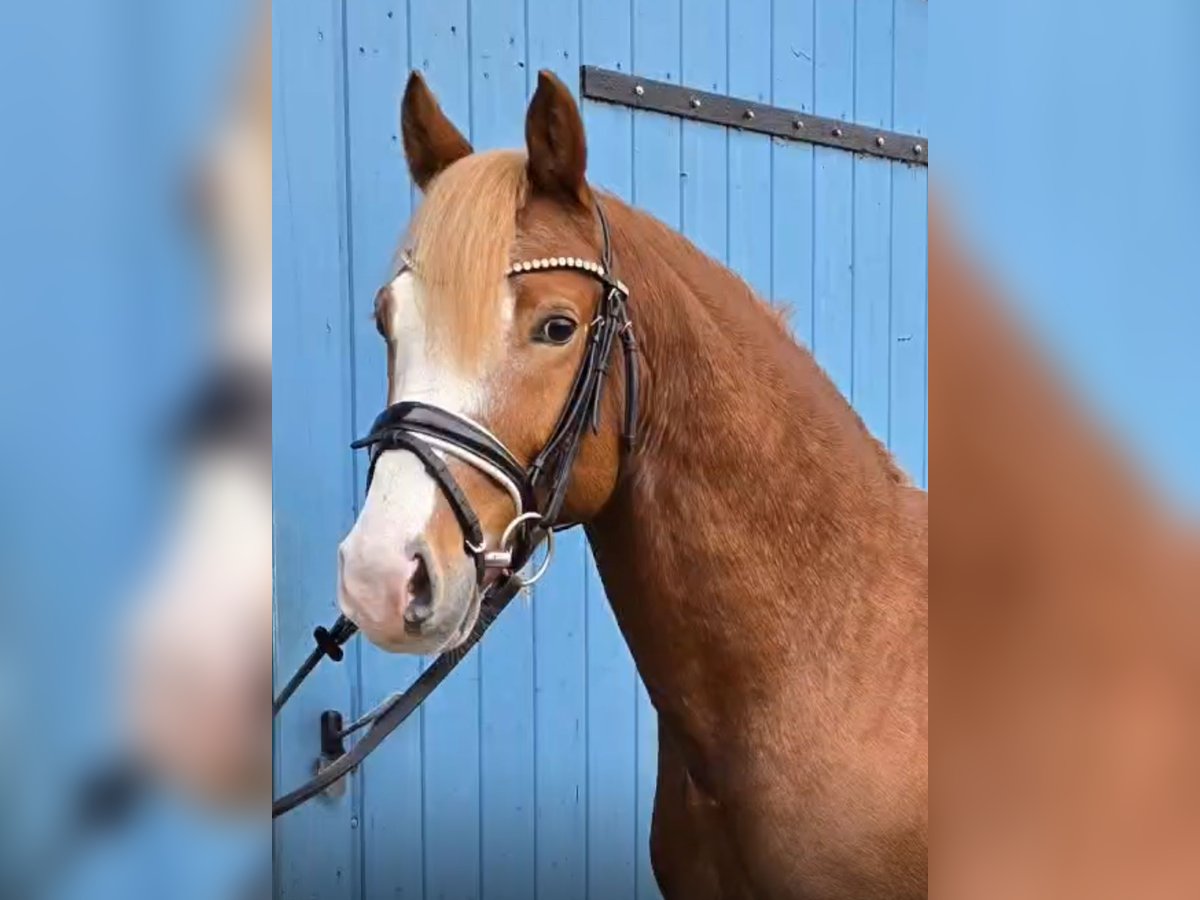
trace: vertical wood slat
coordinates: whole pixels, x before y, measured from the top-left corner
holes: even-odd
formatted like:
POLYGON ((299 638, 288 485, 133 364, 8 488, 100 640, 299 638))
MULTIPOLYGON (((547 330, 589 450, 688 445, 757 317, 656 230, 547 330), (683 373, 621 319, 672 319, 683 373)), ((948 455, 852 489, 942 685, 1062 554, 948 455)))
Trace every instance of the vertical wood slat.
MULTIPOLYGON (((827 147, 814 148, 814 212, 813 291, 814 313, 812 349, 817 359, 843 394, 850 397, 852 376, 853 266, 853 156, 827 147)), ((849 119, 853 118, 855 5, 844 0, 815 0, 815 113, 834 118, 849 119)))
MULTIPOLYGON (((351 269, 350 275, 354 389, 353 433, 363 435, 386 400, 386 349, 373 324, 374 291, 389 277, 396 244, 411 213, 411 195, 399 134, 399 99, 410 69, 408 5, 387 0, 358 0, 345 6, 347 37, 347 108, 351 269)), ((423 833, 422 737, 419 719, 393 735, 353 777, 355 808, 346 814, 358 816, 362 872, 360 897, 423 897, 424 866, 423 833)), ((378 652, 355 640, 361 709, 371 706, 418 675, 422 663, 417 659, 378 652)), ((356 456, 355 501, 361 506, 366 474, 363 457, 356 456)))
MULTIPOLYGON (((728 137, 728 168, 727 175, 729 264, 761 295, 768 297, 771 289, 771 226, 773 198, 771 180, 771 140, 752 133, 732 131, 728 137)), ((730 9, 728 43, 728 90, 731 95, 769 104, 772 95, 771 56, 762 52, 764 36, 771 34, 771 0, 743 0, 730 9)))
MULTIPOLYGON (((927 484, 927 208, 928 168, 896 166, 893 171, 892 236, 891 393, 890 445, 903 468, 920 484, 927 484)), ((925 77, 928 4, 922 0, 894 0, 895 15, 894 56, 894 127, 915 134, 927 134, 925 77)))
MULTIPOLYGON (((273 218, 288 227, 275 230, 274 269, 273 437, 277 448, 273 461, 277 671, 290 673, 308 652, 312 622, 329 622, 334 614, 335 545, 352 521, 353 491, 350 457, 345 448, 349 435, 350 357, 346 328, 345 187, 342 72, 343 35, 340 11, 332 4, 277 4, 273 16, 273 218)), ((356 895, 358 846, 346 807, 314 803, 275 824, 276 891, 291 898, 342 898, 356 895)), ((348 666, 326 666, 312 676, 283 713, 275 726, 276 768, 280 784, 293 785, 310 777, 316 754, 316 725, 322 708, 350 708, 354 671, 348 666)))
MULTIPOLYGON (((684 122, 682 126, 683 144, 681 157, 683 193, 681 226, 683 233, 701 249, 724 263, 728 256, 728 215, 727 196, 728 134, 726 129, 705 123, 684 122)), ((681 19, 681 82, 720 93, 727 93, 728 53, 726 30, 729 0, 696 0, 689 3, 688 14, 681 19)))
MULTIPOLYGON (((813 212, 814 146, 777 140, 772 147, 772 189, 773 201, 771 221, 772 299, 788 308, 793 332, 805 346, 812 347, 814 217, 813 212)), ((772 87, 774 104, 809 112, 814 111, 815 65, 814 0, 774 0, 772 14, 772 87)))
MULTIPOLYGON (((891 192, 893 164, 882 159, 856 155, 853 159, 852 310, 852 360, 850 397, 869 429, 886 442, 890 407, 890 294, 891 192)), ((854 122, 891 128, 892 84, 892 4, 868 0, 857 0, 855 15, 854 56, 854 122)))

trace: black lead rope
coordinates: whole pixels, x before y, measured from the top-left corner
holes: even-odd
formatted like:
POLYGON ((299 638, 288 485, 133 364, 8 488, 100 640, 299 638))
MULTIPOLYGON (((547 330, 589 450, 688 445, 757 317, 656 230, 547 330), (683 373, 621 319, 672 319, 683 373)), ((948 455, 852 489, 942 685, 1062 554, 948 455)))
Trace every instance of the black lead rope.
POLYGON ((332 628, 318 627, 313 632, 315 647, 273 701, 273 717, 277 715, 285 704, 320 661, 327 656, 335 662, 340 662, 344 655, 342 647, 358 630, 356 625, 344 616, 339 616, 332 628))
MULTIPOLYGON (((526 510, 538 509, 535 499, 540 494, 546 498, 535 526, 528 523, 515 535, 516 541, 501 580, 484 590, 475 628, 461 645, 440 655, 404 692, 395 696, 345 728, 338 713, 327 710, 321 717, 322 756, 329 761, 309 782, 272 802, 273 819, 318 795, 355 769, 379 744, 409 718, 471 650, 526 582, 518 574, 549 532, 570 526, 558 521, 574 464, 586 432, 599 430, 603 389, 615 341, 619 336, 624 354, 626 385, 622 445, 626 453, 633 448, 636 434, 638 389, 635 340, 629 315, 627 288, 613 277, 610 229, 599 202, 596 208, 602 236, 602 268, 571 258, 549 258, 526 263, 514 271, 574 269, 601 281, 602 291, 582 362, 549 440, 525 470, 496 438, 474 423, 432 405, 411 401, 391 405, 378 416, 368 436, 351 445, 372 452, 366 483, 369 489, 379 456, 389 449, 403 449, 414 454, 441 489, 463 532, 465 550, 476 560, 478 588, 484 586, 487 561, 479 519, 446 464, 422 439, 433 439, 455 447, 491 467, 515 487, 526 510), (346 752, 342 739, 361 728, 369 730, 346 752)), ((343 615, 331 627, 314 630, 315 648, 273 701, 273 718, 324 656, 340 662, 344 655, 343 646, 359 629, 343 615)))
MULTIPOLYGON (((462 645, 437 657, 403 693, 396 696, 374 712, 363 722, 330 735, 339 740, 369 723, 369 730, 346 752, 339 756, 302 786, 275 800, 272 806, 272 818, 277 818, 320 794, 354 770, 394 731, 407 720, 470 652, 502 611, 520 590, 523 584, 518 577, 510 576, 487 593, 481 604, 479 619, 472 633, 462 645)), ((343 644, 358 629, 341 615, 329 634, 336 639, 344 634, 343 644)), ((306 675, 326 653, 317 647, 301 669, 306 675)), ((288 698, 282 694, 276 701, 276 710, 288 698)), ((304 678, 299 671, 293 681, 297 684, 304 678)), ((340 659, 342 651, 338 644, 336 659, 340 659)), ((324 734, 329 719, 322 722, 324 734)), ((295 688, 290 681, 288 696, 295 688)))

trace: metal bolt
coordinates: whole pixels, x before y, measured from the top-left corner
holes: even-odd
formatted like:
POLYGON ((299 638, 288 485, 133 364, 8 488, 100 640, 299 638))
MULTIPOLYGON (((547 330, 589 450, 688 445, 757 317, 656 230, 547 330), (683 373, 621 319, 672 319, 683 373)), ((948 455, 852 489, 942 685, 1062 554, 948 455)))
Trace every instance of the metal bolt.
POLYGON ((355 816, 350 819, 350 826, 352 830, 357 829, 359 824, 359 820, 357 816, 355 816))
POLYGON ((690 101, 690 105, 693 109, 697 109, 701 107, 701 99, 694 97, 690 101))
POLYGON ((832 129, 832 135, 836 138, 841 138, 843 135, 843 131, 840 127, 836 127, 832 129))
POLYGON ((803 121, 798 118, 793 120, 792 124, 793 128, 798 130, 803 129, 804 125, 803 121))
POLYGON ((882 148, 885 146, 886 142, 884 136, 877 136, 875 142, 877 147, 882 148))
POLYGON ((644 87, 640 84, 635 86, 634 91, 637 96, 641 96, 644 95, 645 91, 644 87))
POLYGON ((750 120, 755 118, 755 112, 751 109, 747 109, 744 113, 744 119, 750 120))
POLYGON ((920 157, 924 152, 924 146, 919 143, 913 146, 913 152, 920 157))

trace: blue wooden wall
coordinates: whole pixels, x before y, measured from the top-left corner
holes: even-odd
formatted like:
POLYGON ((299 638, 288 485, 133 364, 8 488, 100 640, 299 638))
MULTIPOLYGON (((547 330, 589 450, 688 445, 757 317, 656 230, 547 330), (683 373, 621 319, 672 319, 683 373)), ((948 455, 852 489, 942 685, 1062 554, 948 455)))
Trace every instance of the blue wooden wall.
MULTIPOLYGON (((445 108, 478 147, 520 146, 526 104, 539 68, 549 67, 574 87, 583 62, 903 131, 925 133, 926 0, 636 0, 624 5, 598 0, 279 0, 274 6, 274 291, 276 667, 289 674, 308 649, 310 628, 335 616, 335 546, 353 522, 365 472, 346 444, 365 430, 385 399, 385 359, 371 320, 372 299, 416 199, 406 174, 396 118, 408 69, 421 68, 445 108)), ((656 896, 647 848, 655 769, 655 719, 609 610, 581 535, 569 534, 531 603, 516 604, 413 722, 388 740, 337 802, 318 801, 280 820, 276 829, 276 890, 281 897, 614 898, 656 896)), ((926 169, 588 102, 584 104, 592 179, 655 214, 742 273, 759 291, 791 306, 795 330, 918 482, 926 479, 926 169)), ((316 716, 323 707, 361 710, 414 678, 421 665, 356 644, 340 667, 327 664, 297 696, 276 728, 276 779, 284 787, 308 778, 316 748, 316 716)))

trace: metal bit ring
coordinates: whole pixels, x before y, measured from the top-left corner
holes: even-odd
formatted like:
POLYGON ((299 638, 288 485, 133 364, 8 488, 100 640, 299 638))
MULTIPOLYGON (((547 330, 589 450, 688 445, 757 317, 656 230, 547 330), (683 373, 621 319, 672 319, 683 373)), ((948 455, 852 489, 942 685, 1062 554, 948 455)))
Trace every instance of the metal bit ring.
MULTIPOLYGON (((549 528, 546 532, 546 543, 547 551, 545 559, 534 574, 527 578, 521 576, 515 573, 513 577, 525 588, 532 586, 544 576, 552 560, 554 548, 554 533, 549 528)), ((500 547, 504 550, 511 550, 509 544, 515 534, 517 528, 526 521, 541 520, 541 513, 534 511, 530 511, 517 516, 505 529, 500 540, 500 547)))

